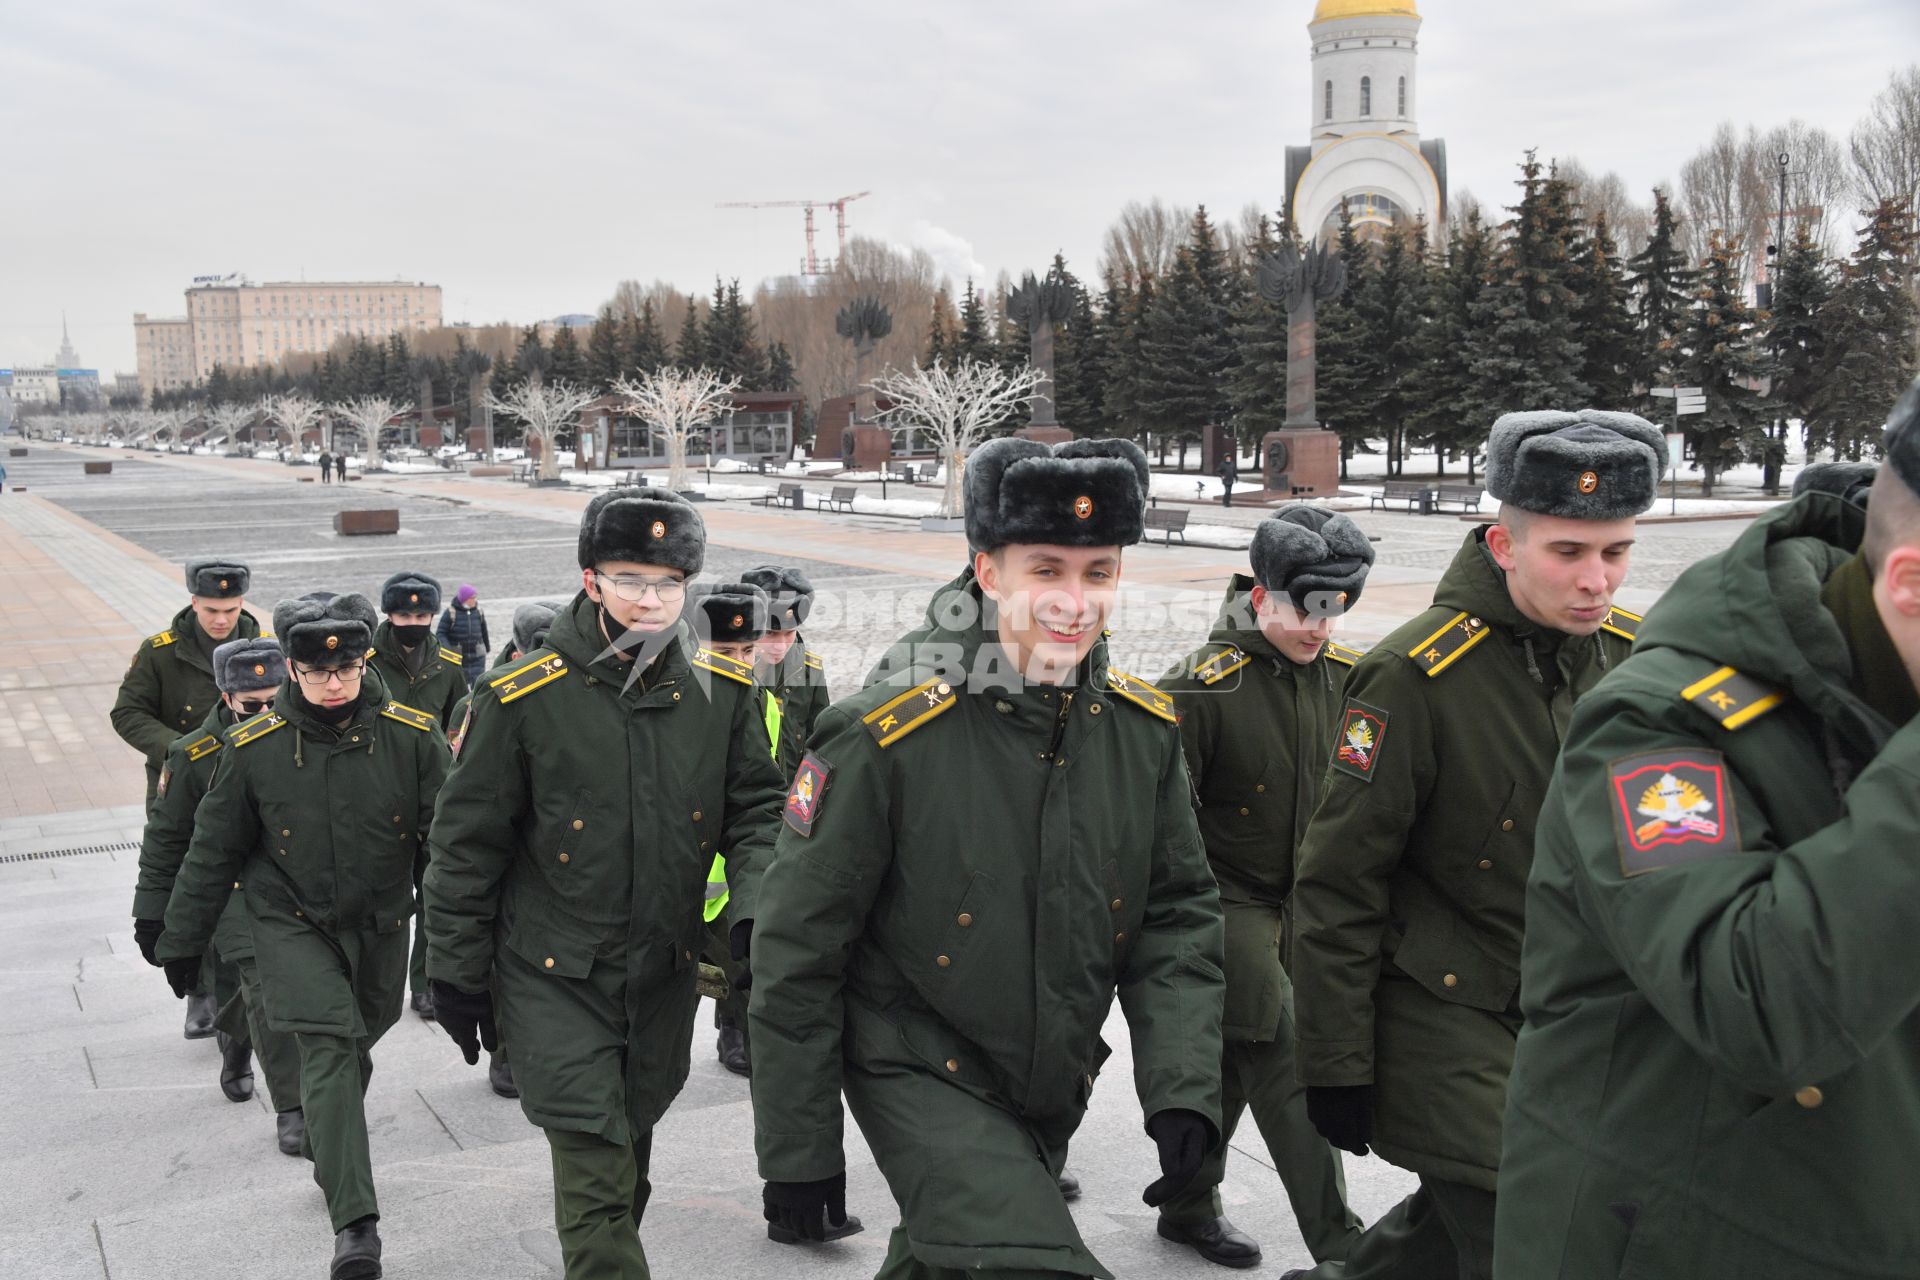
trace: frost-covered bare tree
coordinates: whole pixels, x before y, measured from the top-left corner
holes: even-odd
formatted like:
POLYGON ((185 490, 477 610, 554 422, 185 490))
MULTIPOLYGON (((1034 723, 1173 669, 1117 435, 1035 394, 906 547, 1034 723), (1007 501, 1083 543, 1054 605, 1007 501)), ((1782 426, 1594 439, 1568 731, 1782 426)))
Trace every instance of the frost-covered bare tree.
POLYGON ((379 463, 378 445, 381 431, 395 415, 406 408, 385 397, 361 396, 329 405, 330 415, 345 419, 360 431, 365 450, 365 470, 372 471, 379 463))
POLYGON ((1887 86, 1875 98, 1865 119, 1856 126, 1850 138, 1850 150, 1861 205, 1871 208, 1888 199, 1906 198, 1910 208, 1920 208, 1920 65, 1912 64, 1892 75, 1887 86))
POLYGON ((935 440, 946 474, 940 509, 941 516, 957 516, 963 512, 961 477, 966 458, 1002 423, 1035 397, 1046 374, 1025 364, 1014 371, 965 359, 952 366, 939 359, 927 368, 889 368, 871 382, 873 390, 892 404, 880 414, 880 421, 894 431, 919 430, 935 440))
POLYGON ((560 431, 572 425, 581 409, 596 398, 596 392, 575 386, 563 379, 549 381, 529 377, 527 381, 515 387, 505 397, 488 393, 486 404, 490 412, 508 415, 524 424, 527 435, 541 441, 539 475, 542 480, 556 480, 559 475, 557 439, 560 431))
POLYGON ((215 406, 208 411, 209 426, 202 438, 202 443, 211 446, 232 442, 238 431, 249 423, 259 410, 256 404, 228 403, 215 406))
POLYGON ((731 395, 742 386, 740 378, 723 379, 718 373, 704 367, 690 371, 670 366, 637 378, 620 378, 613 389, 629 410, 667 444, 669 461, 668 486, 677 491, 687 487, 687 444, 693 432, 714 422, 729 405, 731 395))
POLYGON ((330 453, 332 449, 331 420, 321 405, 310 397, 296 393, 267 397, 262 406, 268 416, 288 432, 292 450, 297 453, 301 450, 304 434, 318 425, 322 431, 322 448, 330 453))

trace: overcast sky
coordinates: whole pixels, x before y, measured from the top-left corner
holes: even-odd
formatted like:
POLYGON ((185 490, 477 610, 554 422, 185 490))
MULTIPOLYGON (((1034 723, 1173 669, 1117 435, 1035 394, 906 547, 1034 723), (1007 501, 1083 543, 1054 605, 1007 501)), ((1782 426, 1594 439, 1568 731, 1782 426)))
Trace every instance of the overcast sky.
MULTIPOLYGON (((183 314, 182 291, 194 275, 245 271, 253 280, 406 278, 442 284, 448 321, 528 320, 597 308, 620 278, 663 278, 704 292, 718 273, 753 283, 795 269, 804 245, 799 210, 718 210, 715 202, 875 194, 849 207, 856 232, 927 249, 952 273, 1040 268, 1057 248, 1090 276, 1103 230, 1129 198, 1205 203, 1227 219, 1247 203, 1281 204, 1285 146, 1307 140, 1311 0, 1105 0, 676 4, 566 0, 339 0, 296 22, 286 6, 207 0, 20 0, 0 25, 0 366, 46 362, 58 346, 63 309, 84 362, 105 372, 134 369, 131 313, 183 314)), ((1920 4, 1905 0, 1425 0, 1421 50, 1421 133, 1446 138, 1453 186, 1502 204, 1524 147, 1620 172, 1637 192, 1669 178, 1722 118, 1766 128, 1796 115, 1844 136, 1894 69, 1920 57, 1920 4)))

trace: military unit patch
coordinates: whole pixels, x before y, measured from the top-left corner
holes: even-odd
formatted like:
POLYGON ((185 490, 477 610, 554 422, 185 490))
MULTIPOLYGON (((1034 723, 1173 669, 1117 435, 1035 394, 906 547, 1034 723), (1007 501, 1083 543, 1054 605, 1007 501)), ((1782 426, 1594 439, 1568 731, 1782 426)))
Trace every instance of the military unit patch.
POLYGON ((809 752, 803 757, 788 791, 783 811, 784 820, 790 828, 803 837, 810 837, 824 802, 825 793, 833 772, 833 766, 815 753, 809 752))
POLYGON ((1490 630, 1482 620, 1462 611, 1432 635, 1409 651, 1410 658, 1430 677, 1438 675, 1490 634, 1490 630))
POLYGON ((1727 730, 1737 730, 1784 703, 1787 697, 1785 692, 1743 675, 1730 666, 1724 666, 1682 690, 1681 697, 1697 706, 1727 730))
POLYGON ((383 709, 381 715, 419 730, 427 731, 433 728, 437 722, 435 717, 430 713, 401 704, 395 701, 389 701, 383 709))
POLYGON ((566 660, 555 653, 488 680, 488 687, 494 691, 502 704, 510 702, 561 677, 566 671, 566 660))
POLYGON ((1236 646, 1230 646, 1210 656, 1195 668, 1193 674, 1202 684, 1211 686, 1248 664, 1252 659, 1236 646))
POLYGON ((700 648, 691 662, 693 666, 749 685, 753 684, 752 666, 706 648, 700 648))
POLYGON ((1356 649, 1333 642, 1329 642, 1326 646, 1324 652, 1326 657, 1331 660, 1351 667, 1364 655, 1364 651, 1356 649))
POLYGON ((1701 749, 1673 749, 1614 760, 1608 771, 1621 872, 1627 877, 1736 852, 1740 846, 1724 759, 1720 753, 1701 749))
POLYGON ((909 733, 954 705, 958 698, 951 685, 945 680, 933 678, 891 699, 863 717, 862 721, 881 748, 889 747, 909 733))
POLYGON ((463 744, 471 725, 473 713, 473 702, 469 698, 459 725, 449 739, 449 746, 453 758, 458 759, 463 744))
POLYGON ((1174 701, 1172 697, 1146 681, 1115 669, 1108 669, 1108 690, 1123 699, 1170 723, 1178 723, 1174 701))
POLYGON ((158 797, 164 798, 167 793, 171 778, 171 766, 168 764, 163 766, 158 779, 156 793, 158 797))
POLYGON ((1371 782, 1388 725, 1388 713, 1351 699, 1345 708, 1331 764, 1336 769, 1364 781, 1371 782))
POLYGON ((1638 626, 1644 616, 1624 610, 1616 606, 1611 608, 1601 625, 1602 629, 1631 641, 1636 639, 1638 626))

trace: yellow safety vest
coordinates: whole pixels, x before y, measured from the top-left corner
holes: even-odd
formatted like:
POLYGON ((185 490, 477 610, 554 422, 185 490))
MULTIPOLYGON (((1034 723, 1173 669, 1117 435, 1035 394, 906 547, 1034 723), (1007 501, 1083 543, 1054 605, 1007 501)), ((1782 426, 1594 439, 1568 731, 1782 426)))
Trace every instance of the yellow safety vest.
MULTIPOLYGON (((710 868, 706 884, 703 908, 703 922, 710 924, 716 920, 724 910, 729 898, 724 855, 716 855, 710 868)), ((765 722, 771 751, 777 759, 779 733, 783 715, 782 701, 769 690, 765 690, 765 722)))

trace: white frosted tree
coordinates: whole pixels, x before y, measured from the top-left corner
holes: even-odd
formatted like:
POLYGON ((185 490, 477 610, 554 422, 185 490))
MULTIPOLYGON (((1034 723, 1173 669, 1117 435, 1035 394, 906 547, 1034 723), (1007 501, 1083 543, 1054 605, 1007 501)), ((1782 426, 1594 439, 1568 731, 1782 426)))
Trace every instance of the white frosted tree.
POLYGON ((248 425, 259 411, 258 406, 230 403, 217 406, 209 410, 207 415, 209 426, 202 438, 202 443, 210 447, 219 444, 232 442, 240 429, 248 425))
MULTIPOLYGON (((397 413, 406 408, 385 397, 362 396, 331 404, 328 408, 329 413, 354 425, 360 432, 365 448, 364 468, 367 472, 376 469, 379 462, 378 442, 381 431, 397 413)), ((343 463, 341 475, 345 475, 343 463)))
POLYGON ((613 389, 630 411, 667 444, 669 461, 668 487, 677 491, 687 487, 687 445, 693 432, 716 421, 730 404, 730 397, 743 385, 740 378, 723 378, 721 374, 704 367, 690 371, 671 366, 637 378, 620 378, 613 389))
POLYGON ((541 480, 555 480, 559 475, 557 440, 559 431, 573 424, 580 410, 597 398, 596 392, 559 380, 550 382, 530 377, 503 397, 488 393, 486 404, 491 412, 507 415, 521 422, 529 436, 541 441, 539 476, 541 480))
POLYGON ((870 383, 877 396, 892 403, 878 414, 881 422, 894 432, 918 430, 933 438, 944 466, 945 481, 939 514, 950 517, 963 514, 961 478, 966 457, 999 425, 1035 398, 1046 379, 1044 372, 1024 364, 1012 370, 964 358, 951 368, 942 359, 925 368, 889 368, 870 383))
POLYGON ((298 394, 287 394, 267 398, 261 405, 267 415, 289 433, 291 448, 297 455, 302 449, 302 440, 305 433, 317 426, 322 427, 322 449, 331 453, 331 421, 322 406, 310 397, 298 394))

